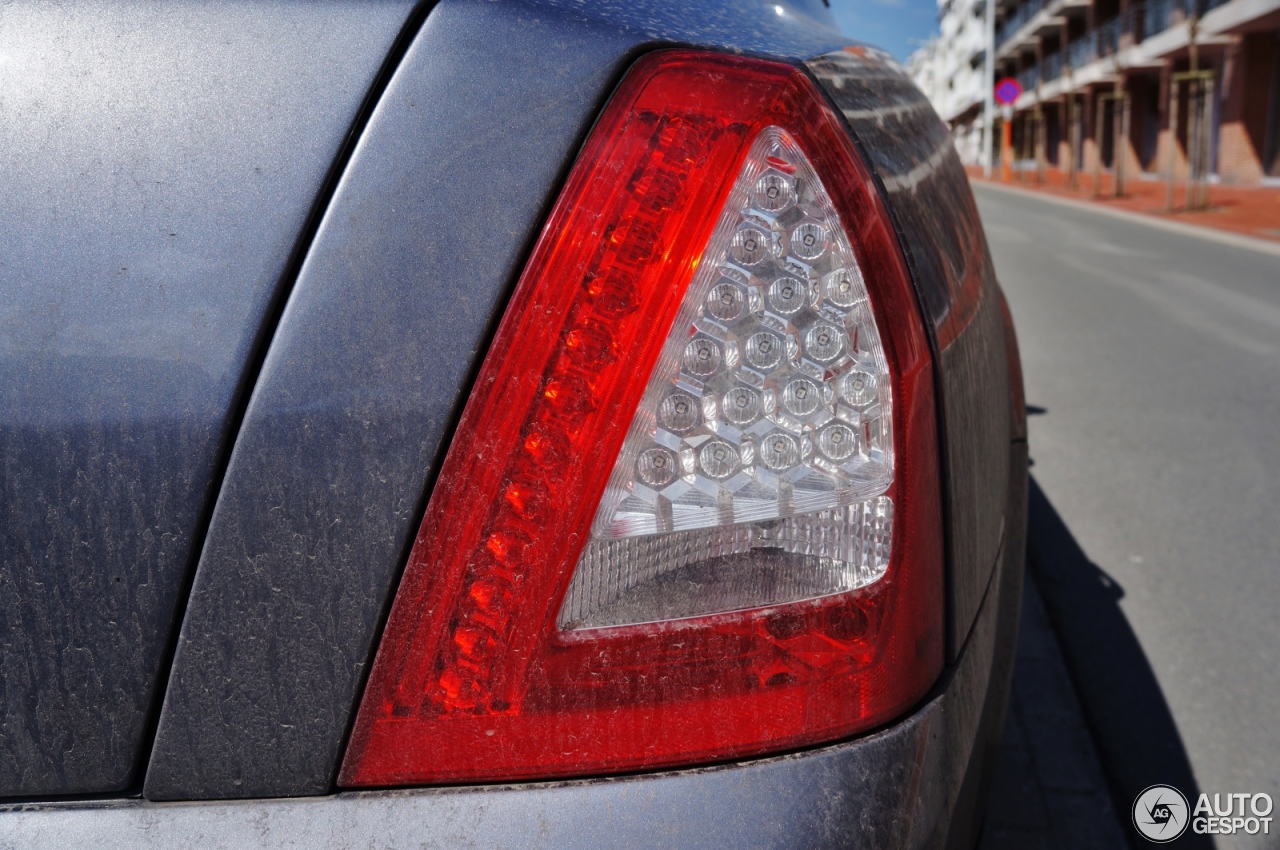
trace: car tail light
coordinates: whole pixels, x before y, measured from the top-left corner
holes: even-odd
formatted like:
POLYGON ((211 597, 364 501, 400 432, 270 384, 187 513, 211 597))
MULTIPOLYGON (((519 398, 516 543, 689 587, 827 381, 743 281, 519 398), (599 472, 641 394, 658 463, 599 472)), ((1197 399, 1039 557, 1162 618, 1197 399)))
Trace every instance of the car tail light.
POLYGON ((841 123, 803 72, 785 64, 688 51, 660 51, 638 61, 606 109, 568 178, 501 323, 449 450, 396 598, 341 772, 342 786, 498 780, 624 771, 729 758, 828 741, 889 721, 923 697, 942 664, 942 545, 931 367, 920 312, 883 206, 841 123))

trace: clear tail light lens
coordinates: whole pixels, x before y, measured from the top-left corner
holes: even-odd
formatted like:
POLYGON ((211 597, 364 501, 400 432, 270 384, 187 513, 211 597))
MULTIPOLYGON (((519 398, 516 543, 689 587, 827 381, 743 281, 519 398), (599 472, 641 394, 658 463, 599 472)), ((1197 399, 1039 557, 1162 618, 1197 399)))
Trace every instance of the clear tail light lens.
POLYGON ((346 786, 500 780, 623 771, 751 755, 829 740, 882 724, 918 701, 942 668, 942 539, 931 367, 918 306, 885 210, 841 123, 803 72, 788 65, 686 51, 662 51, 642 58, 624 81, 588 141, 544 230, 491 347, 442 469, 382 640, 339 781, 346 786))
POLYGON ((620 452, 558 619, 560 629, 629 625, 777 605, 858 589, 883 577, 891 552, 892 499, 884 495, 892 481, 891 390, 888 369, 859 264, 824 186, 788 131, 771 125, 756 135, 693 277, 620 452))

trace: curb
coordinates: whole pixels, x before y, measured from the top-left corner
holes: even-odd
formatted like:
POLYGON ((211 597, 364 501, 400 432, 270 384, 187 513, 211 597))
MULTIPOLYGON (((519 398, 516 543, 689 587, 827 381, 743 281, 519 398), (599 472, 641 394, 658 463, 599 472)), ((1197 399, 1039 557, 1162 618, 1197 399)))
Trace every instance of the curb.
POLYGON ((970 185, 976 189, 988 189, 1037 199, 1050 203, 1146 225, 1153 228, 1274 256, 1280 258, 1280 243, 1209 227, 1165 220, 1148 214, 1116 209, 1086 201, 1062 197, 1036 190, 970 178, 970 185))

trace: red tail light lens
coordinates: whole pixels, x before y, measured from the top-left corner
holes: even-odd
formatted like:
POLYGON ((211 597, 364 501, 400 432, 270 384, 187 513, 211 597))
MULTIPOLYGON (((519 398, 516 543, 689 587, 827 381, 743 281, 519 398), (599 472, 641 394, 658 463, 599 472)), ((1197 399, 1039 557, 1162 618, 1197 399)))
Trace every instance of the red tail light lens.
POLYGON ((931 366, 919 311, 883 206, 842 125, 805 74, 789 65, 686 51, 662 51, 641 59, 622 84, 584 148, 531 257, 478 378, 434 490, 383 637, 340 777, 343 786, 501 780, 624 771, 751 755, 830 740, 889 721, 919 700, 942 668, 942 544, 931 366))

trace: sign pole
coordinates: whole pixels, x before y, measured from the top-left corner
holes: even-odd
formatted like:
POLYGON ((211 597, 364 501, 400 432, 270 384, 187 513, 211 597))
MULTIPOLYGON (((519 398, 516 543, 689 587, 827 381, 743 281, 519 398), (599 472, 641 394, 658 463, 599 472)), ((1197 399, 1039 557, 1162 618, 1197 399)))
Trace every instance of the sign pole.
POLYGON ((1002 106, 1002 120, 1001 157, 1003 182, 1012 182, 1013 151, 1012 146, 1012 129, 1013 105, 1022 94, 1022 85, 1015 79, 1007 76, 996 84, 989 94, 1002 106))
POLYGON ((982 152, 984 178, 991 179, 992 160, 994 141, 993 137, 995 121, 994 87, 995 81, 995 0, 986 0, 985 17, 985 36, 986 48, 984 60, 984 79, 986 94, 984 102, 984 128, 982 152))
POLYGON ((1013 154, 1012 145, 1012 110, 1011 106, 1005 106, 1003 110, 1002 133, 1002 172, 1003 182, 1008 183, 1012 181, 1013 154))

